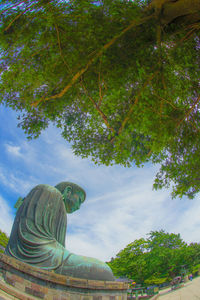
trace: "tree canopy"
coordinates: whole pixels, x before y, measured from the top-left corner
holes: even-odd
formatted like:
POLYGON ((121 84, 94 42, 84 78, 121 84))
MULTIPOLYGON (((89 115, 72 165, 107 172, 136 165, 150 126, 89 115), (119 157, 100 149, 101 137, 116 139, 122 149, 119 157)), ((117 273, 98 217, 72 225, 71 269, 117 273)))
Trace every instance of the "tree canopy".
POLYGON ((143 285, 160 284, 171 281, 174 276, 186 275, 187 272, 197 272, 200 268, 200 243, 194 243, 187 245, 182 239, 179 234, 169 233, 162 230, 158 231, 153 231, 149 233, 147 238, 138 239, 128 245, 122 250, 108 263, 116 277, 127 277, 143 285))
POLYGON ((23 128, 30 139, 36 137, 52 122, 61 129, 63 138, 72 143, 74 153, 83 157, 90 157, 97 163, 108 165, 119 164, 126 166, 140 166, 149 161, 162 164, 153 187, 157 189, 174 182, 173 197, 186 195, 191 198, 200 190, 200 178, 199 174, 200 164, 199 152, 200 148, 199 77, 200 42, 199 38, 200 26, 200 0, 155 0, 151 2, 147 0, 107 0, 91 1, 87 0, 57 1, 36 0, 32 1, 2 0, 0 8, 1 23, 0 30, 0 49, 1 77, 0 102, 19 112, 19 126, 23 128))

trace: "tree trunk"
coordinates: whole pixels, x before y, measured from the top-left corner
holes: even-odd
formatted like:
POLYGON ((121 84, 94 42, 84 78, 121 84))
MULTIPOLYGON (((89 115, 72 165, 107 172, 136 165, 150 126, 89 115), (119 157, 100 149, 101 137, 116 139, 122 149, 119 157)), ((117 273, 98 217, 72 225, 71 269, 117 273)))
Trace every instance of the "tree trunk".
POLYGON ((158 15, 160 15, 161 20, 162 24, 168 24, 176 20, 182 22, 191 24, 200 21, 200 0, 153 0, 149 8, 153 8, 158 15))

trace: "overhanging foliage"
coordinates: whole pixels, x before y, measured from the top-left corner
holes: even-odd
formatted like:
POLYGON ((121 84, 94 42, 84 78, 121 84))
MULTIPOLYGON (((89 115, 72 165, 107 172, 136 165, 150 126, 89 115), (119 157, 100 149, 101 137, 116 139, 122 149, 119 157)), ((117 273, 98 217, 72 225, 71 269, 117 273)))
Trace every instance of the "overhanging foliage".
POLYGON ((192 198, 200 189, 199 171, 200 166, 199 151, 199 118, 199 64, 200 44, 199 35, 200 5, 199 0, 180 0, 173 2, 154 0, 149 6, 148 1, 105 0, 99 1, 34 1, 2 1, 1 10, 0 46, 1 50, 1 102, 21 112, 19 124, 25 131, 29 137, 38 137, 41 131, 46 128, 51 121, 61 128, 63 137, 71 143, 75 154, 85 157, 90 156, 97 163, 110 164, 134 165, 140 166, 146 162, 162 163, 161 169, 157 176, 154 186, 157 189, 174 182, 173 197, 186 195, 192 198))

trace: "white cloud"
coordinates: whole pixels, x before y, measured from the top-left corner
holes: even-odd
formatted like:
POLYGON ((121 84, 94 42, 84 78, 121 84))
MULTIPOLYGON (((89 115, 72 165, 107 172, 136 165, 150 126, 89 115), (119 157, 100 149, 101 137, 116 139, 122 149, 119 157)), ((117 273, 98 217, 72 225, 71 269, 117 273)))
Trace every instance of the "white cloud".
POLYGON ((7 152, 13 156, 17 157, 21 157, 22 155, 20 151, 22 149, 18 146, 17 146, 9 144, 5 144, 5 149, 6 147, 7 152))
POLYGON ((30 189, 35 185, 34 182, 35 179, 30 176, 28 176, 22 172, 20 172, 17 170, 14 172, 12 172, 12 170, 4 168, 3 166, 0 166, 0 178, 1 184, 2 184, 7 188, 13 192, 17 193, 19 196, 23 196, 25 192, 26 193, 29 192, 30 189))
MULTIPOLYGON (((94 257, 108 261, 129 243, 146 235, 149 231, 163 229, 169 232, 180 233, 183 239, 187 242, 195 241, 199 242, 200 212, 200 202, 197 196, 195 200, 181 199, 170 200, 170 190, 152 191, 153 179, 156 173, 157 168, 147 164, 144 168, 125 168, 118 166, 108 167, 95 165, 89 160, 75 157, 70 149, 69 144, 61 138, 58 130, 51 127, 40 136, 39 140, 28 141, 17 131, 12 128, 8 131, 6 140, 8 159, 6 163, 2 160, 0 167, 0 184, 10 192, 14 192, 18 196, 25 196, 31 188, 38 184, 43 183, 54 185, 65 180, 77 183, 86 190, 87 198, 81 209, 68 217, 68 230, 66 248, 75 253, 94 257), (11 165, 11 157, 20 158, 11 165)), ((9 204, 0 213, 0 229, 11 228, 11 225, 7 226, 7 218, 11 224, 12 217, 9 213, 9 204)), ((0 205, 4 206, 5 200, 0 199, 0 205)), ((12 198, 9 203, 14 203, 12 198)))
POLYGON ((129 243, 133 242, 136 239, 143 237, 152 230, 168 229, 171 225, 176 223, 177 219, 177 214, 170 218, 167 216, 173 212, 173 206, 166 210, 167 204, 171 201, 168 197, 168 192, 156 192, 151 190, 151 181, 148 177, 148 171, 146 176, 143 175, 139 180, 144 180, 142 185, 138 186, 138 181, 133 179, 132 183, 128 186, 124 190, 120 188, 114 192, 110 193, 106 193, 98 199, 88 199, 88 203, 84 203, 80 211, 68 216, 69 234, 66 247, 72 252, 89 256, 96 256, 100 259, 108 261, 129 243))
POLYGON ((179 216, 177 219, 177 223, 174 226, 174 230, 177 232, 181 232, 181 235, 183 239, 189 243, 192 242, 200 242, 200 217, 199 219, 200 213, 200 201, 199 197, 197 197, 193 200, 186 200, 182 209, 180 209, 179 216))

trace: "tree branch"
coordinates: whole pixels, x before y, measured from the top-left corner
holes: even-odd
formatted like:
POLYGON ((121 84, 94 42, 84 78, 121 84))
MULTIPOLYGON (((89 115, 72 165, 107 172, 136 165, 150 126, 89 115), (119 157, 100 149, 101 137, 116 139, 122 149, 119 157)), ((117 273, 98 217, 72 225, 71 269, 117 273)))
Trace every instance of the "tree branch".
POLYGON ((175 109, 176 109, 176 110, 180 108, 177 107, 172 103, 166 99, 160 96, 153 90, 153 94, 158 98, 162 100, 167 103, 175 109))
POLYGON ((179 0, 177 1, 164 1, 167 2, 163 5, 162 14, 162 23, 167 24, 178 18, 182 17, 183 19, 188 17, 188 15, 191 20, 194 16, 194 21, 198 21, 196 19, 196 14, 198 14, 198 18, 199 20, 200 1, 198 0, 179 0))
POLYGON ((100 106, 102 102, 103 96, 101 84, 101 60, 100 58, 100 63, 98 75, 98 79, 99 91, 99 98, 98 105, 100 108, 100 106))
POLYGON ((55 24, 56 31, 57 35, 57 39, 60 53, 60 55, 64 63, 68 69, 68 70, 71 74, 71 71, 67 63, 64 58, 62 51, 60 38, 59 31, 57 24, 55 24))
POLYGON ((21 13, 16 16, 9 24, 4 30, 5 31, 7 31, 18 18, 22 16, 25 12, 29 10, 31 6, 32 8, 34 6, 38 3, 32 4, 31 2, 31 5, 28 5, 30 6, 21 13))
POLYGON ((115 131, 111 125, 110 125, 106 116, 99 107, 94 100, 89 94, 86 88, 82 82, 83 90, 84 88, 85 93, 93 104, 93 105, 96 109, 102 118, 104 122, 108 129, 110 129, 114 134, 115 132, 115 131))
POLYGON ((86 66, 81 69, 73 76, 71 80, 64 88, 61 92, 57 94, 44 99, 45 100, 41 99, 31 104, 32 106, 36 106, 42 101, 47 101, 52 99, 61 98, 73 85, 88 69, 103 53, 106 50, 110 47, 122 36, 128 31, 135 26, 138 26, 153 18, 154 16, 152 15, 147 17, 146 17, 136 21, 137 20, 132 21, 129 26, 125 28, 122 32, 117 35, 102 47, 102 49, 95 54, 93 58, 90 59, 86 65, 86 66))
POLYGON ((39 49, 32 54, 31 57, 33 57, 42 51, 49 48, 51 46, 48 45, 46 46, 41 49, 39 49))
POLYGON ((154 78, 159 71, 158 70, 154 72, 146 81, 143 86, 139 91, 136 97, 135 96, 135 100, 134 102, 131 106, 126 116, 121 124, 121 125, 118 131, 118 135, 120 135, 124 128, 126 124, 129 120, 133 111, 134 108, 137 103, 138 103, 139 99, 140 96, 142 92, 153 78, 154 78))
POLYGON ((176 127, 176 130, 179 126, 180 128, 180 126, 183 122, 190 114, 194 109, 197 104, 200 100, 200 95, 196 100, 192 106, 188 111, 184 117, 184 118, 179 121, 176 127))

